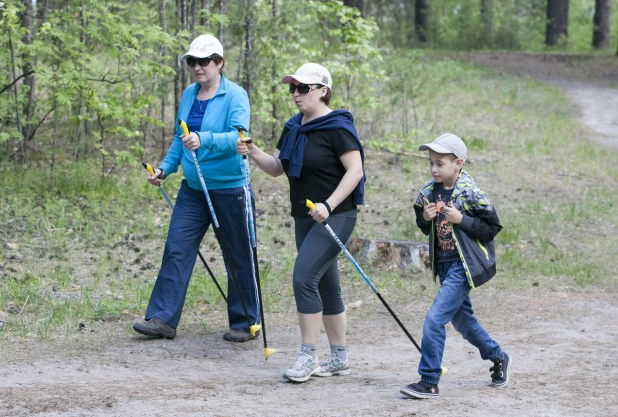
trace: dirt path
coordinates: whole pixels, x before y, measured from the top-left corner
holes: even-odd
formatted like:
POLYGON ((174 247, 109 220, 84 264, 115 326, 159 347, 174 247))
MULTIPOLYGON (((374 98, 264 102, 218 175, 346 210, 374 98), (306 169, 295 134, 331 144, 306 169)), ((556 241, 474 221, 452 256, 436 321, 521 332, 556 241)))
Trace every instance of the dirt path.
POLYGON ((577 104, 580 109, 580 117, 583 124, 588 126, 595 134, 590 138, 618 151, 618 59, 609 56, 606 60, 601 60, 592 65, 587 56, 550 54, 544 55, 525 53, 470 53, 466 57, 470 62, 496 67, 507 73, 524 77, 528 76, 557 86, 566 90, 573 102, 577 104))
MULTIPOLYGON (((237 346, 221 340, 225 315, 210 315, 206 324, 196 317, 185 317, 176 340, 143 340, 127 328, 116 328, 113 323, 89 329, 73 340, 33 341, 3 345, 0 354, 0 416, 271 416, 445 416, 510 417, 618 416, 618 324, 618 295, 594 291, 582 292, 569 288, 551 290, 540 287, 522 291, 500 291, 489 285, 473 295, 474 310, 485 327, 513 357, 511 383, 500 390, 489 387, 489 363, 481 361, 476 351, 449 327, 444 364, 450 370, 440 383, 441 398, 432 400, 403 399, 398 387, 416 381, 419 355, 369 290, 361 308, 349 311, 349 352, 354 370, 348 377, 314 378, 302 385, 285 382, 280 375, 295 359, 299 337, 294 314, 271 314, 267 317, 269 345, 279 350, 264 362, 261 340, 237 346)), ((616 87, 609 87, 616 73, 597 74, 598 83, 594 84, 576 71, 577 65, 561 65, 567 70, 557 75, 551 59, 527 58, 527 62, 518 55, 479 55, 469 57, 472 61, 500 66, 503 70, 552 81, 567 89, 572 99, 582 107, 582 121, 588 124, 608 146, 618 148, 618 97, 616 87)), ((392 305, 419 341, 423 317, 432 300, 424 297, 403 305, 392 305)), ((320 355, 327 353, 326 337, 321 335, 320 355)))
MULTIPOLYGON (((0 368, 0 416, 292 416, 297 414, 328 416, 512 416, 618 416, 618 393, 615 388, 618 375, 616 342, 618 338, 618 328, 609 318, 618 316, 618 300, 616 295, 580 293, 567 289, 557 292, 539 290, 505 295, 489 289, 474 295, 477 315, 514 358, 512 379, 510 385, 499 390, 489 386, 489 366, 449 327, 444 363, 450 370, 440 385, 441 397, 436 400, 406 400, 397 392, 401 385, 415 381, 419 356, 384 310, 371 299, 366 299, 362 309, 350 311, 350 352, 354 371, 349 377, 315 378, 302 385, 285 382, 280 373, 294 360, 298 335, 294 320, 289 317, 271 315, 270 345, 279 349, 267 362, 263 360, 261 343, 256 340, 244 345, 231 345, 221 339, 222 328, 209 333, 181 331, 176 340, 144 340, 124 331, 114 334, 86 334, 68 350, 56 355, 54 341, 45 347, 13 346, 3 353, 3 364, 0 368), (31 358, 6 365, 7 358, 23 356, 31 358), (527 327, 525 333, 511 329, 521 329, 522 323, 527 327), (493 317, 492 311, 508 312, 493 317)), ((396 306, 408 322, 418 328, 430 300, 416 300, 417 306, 396 306)), ((212 317, 212 322, 225 323, 224 317, 212 317)), ((322 336, 321 353, 326 352, 326 339, 322 336)))
POLYGON ((613 149, 618 150, 618 89, 605 87, 601 87, 588 83, 574 82, 567 86, 570 98, 580 106, 582 122, 596 133, 593 137, 593 139, 613 149))

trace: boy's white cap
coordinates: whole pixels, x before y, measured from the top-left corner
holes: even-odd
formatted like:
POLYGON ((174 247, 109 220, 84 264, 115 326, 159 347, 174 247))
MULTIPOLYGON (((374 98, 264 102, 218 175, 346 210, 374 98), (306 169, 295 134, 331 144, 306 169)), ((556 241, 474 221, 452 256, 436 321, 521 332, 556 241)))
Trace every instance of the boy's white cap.
POLYGON ((467 157, 467 149, 465 144, 462 139, 455 135, 450 133, 445 133, 437 138, 431 143, 421 145, 418 149, 421 151, 433 150, 435 152, 443 154, 454 154, 457 158, 461 158, 465 161, 467 157))
POLYGON ((321 65, 314 63, 305 63, 292 75, 287 75, 282 78, 282 82, 285 84, 290 84, 294 80, 295 80, 303 84, 320 84, 332 89, 332 79, 328 70, 321 65))
POLYGON ((218 39, 211 35, 207 34, 205 35, 201 35, 196 38, 191 42, 190 46, 189 51, 182 56, 180 60, 185 60, 189 56, 200 58, 204 58, 209 57, 214 54, 217 54, 223 57, 223 49, 222 45, 218 39))

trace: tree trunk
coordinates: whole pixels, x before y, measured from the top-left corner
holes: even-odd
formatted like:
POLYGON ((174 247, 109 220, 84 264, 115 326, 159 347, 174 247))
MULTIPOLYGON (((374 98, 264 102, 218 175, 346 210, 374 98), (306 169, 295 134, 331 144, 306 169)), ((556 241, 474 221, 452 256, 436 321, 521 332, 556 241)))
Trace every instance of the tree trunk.
MULTIPOLYGON (((394 18, 399 22, 400 32, 404 33, 403 46, 413 47, 414 30, 415 26, 414 13, 414 0, 406 0, 402 3, 405 11, 405 15, 402 20, 400 15, 394 18)), ((394 14, 399 15, 398 12, 394 14)))
POLYGON ((568 31, 568 22, 569 0, 548 0, 547 5, 547 14, 546 37, 545 44, 549 46, 555 46, 560 44, 562 47, 566 42, 568 31))
POLYGON ((415 28, 416 32, 419 42, 424 43, 429 43, 429 0, 415 0, 415 28))
MULTIPOLYGON (((228 7, 228 3, 224 0, 217 0, 217 4, 219 12, 219 14, 226 15, 227 13, 228 7)), ((224 28, 223 24, 219 24, 217 33, 217 37, 222 44, 223 44, 224 28)))
POLYGON ((255 0, 248 0, 247 5, 245 21, 245 44, 243 66, 244 69, 242 78, 243 82, 243 87, 246 91, 251 102, 253 82, 253 64, 255 59, 254 44, 254 36, 256 21, 256 15, 255 11, 256 7, 255 0))
MULTIPOLYGON (((271 134, 271 141, 275 140, 277 136, 277 132, 279 128, 278 122, 277 101, 276 97, 279 86, 278 82, 271 82, 272 102, 271 115, 274 121, 276 122, 272 123, 271 134)), ((278 23, 280 13, 279 0, 273 0, 272 7, 272 13, 273 23, 276 24, 278 23)), ((273 60, 271 70, 272 80, 277 80, 278 73, 277 68, 276 60, 273 60)), ((274 38, 275 44, 279 44, 279 32, 274 30, 274 38)))
POLYGON ((593 35, 592 46, 596 49, 607 49, 610 45, 610 21, 611 11, 610 0, 595 0, 595 11, 593 19, 593 35))
MULTIPOLYGON (((166 95, 164 92, 161 94, 160 107, 160 119, 163 124, 160 130, 160 141, 161 159, 163 159, 166 153, 167 149, 166 141, 167 135, 165 125, 166 120, 165 119, 166 115, 165 111, 166 103, 166 95)), ((161 0, 160 11, 160 24, 163 31, 167 33, 167 20, 166 16, 167 10, 167 0, 161 0)), ((161 59, 167 55, 167 51, 165 47, 161 45, 160 52, 161 59)))
MULTIPOLYGON (((75 135, 75 147, 72 159, 77 160, 79 156, 82 137, 85 135, 85 123, 86 101, 82 93, 80 91, 78 114, 78 124, 75 135)), ((87 48, 88 39, 87 37, 88 29, 87 27, 88 23, 86 15, 86 7, 83 1, 81 2, 80 17, 81 24, 80 41, 86 50, 87 48)))
POLYGON ((418 241, 379 239, 374 240, 370 239, 352 238, 347 245, 349 252, 357 258, 360 263, 364 263, 384 269, 406 270, 414 272, 422 272, 431 267, 429 260, 429 249, 427 241, 418 241))
MULTIPOLYGON (((209 19, 202 15, 200 19, 200 25, 206 27, 207 29, 211 29, 211 24, 209 19)), ((210 10, 210 0, 202 0, 201 5, 201 9, 202 11, 206 10, 210 10)))
MULTIPOLYGON (((175 113, 179 112, 178 111, 181 97, 184 90, 188 83, 189 74, 188 73, 188 68, 180 58, 184 53, 182 50, 180 55, 176 55, 176 62, 177 68, 174 86, 175 106, 175 113)), ((176 12, 179 24, 179 31, 186 30, 192 33, 193 28, 189 26, 189 22, 188 13, 190 0, 176 0, 176 12)))
POLYGON ((484 38, 484 42, 483 42, 485 46, 491 48, 494 42, 493 11, 493 0, 481 0, 481 17, 483 22, 484 38))
MULTIPOLYGON (((196 0, 190 0, 189 7, 188 6, 189 14, 189 21, 190 19, 191 28, 195 28, 198 15, 198 1, 196 0)), ((193 37, 196 37, 202 33, 200 33, 192 32, 193 37)))
MULTIPOLYGON (((23 133, 23 127, 21 119, 21 115, 19 103, 19 90, 17 81, 18 79, 16 72, 15 63, 16 62, 15 57, 13 44, 10 31, 8 35, 9 46, 11 58, 11 71, 13 79, 12 85, 14 97, 15 108, 15 117, 18 131, 23 133)), ((24 158, 25 150, 25 141, 23 137, 19 141, 19 151, 16 153, 15 162, 25 162, 19 158, 24 158)))
MULTIPOLYGON (((23 85, 28 87, 28 96, 24 111, 25 120, 23 126, 23 133, 24 141, 29 142, 32 138, 33 134, 34 100, 35 86, 34 67, 32 63, 33 58, 27 55, 22 55, 22 63, 23 61, 22 74, 29 74, 24 77, 23 85)), ((33 0, 24 0, 25 11, 22 17, 22 27, 25 31, 23 38, 24 44, 31 45, 33 40, 33 19, 35 12, 35 5, 33 0)))

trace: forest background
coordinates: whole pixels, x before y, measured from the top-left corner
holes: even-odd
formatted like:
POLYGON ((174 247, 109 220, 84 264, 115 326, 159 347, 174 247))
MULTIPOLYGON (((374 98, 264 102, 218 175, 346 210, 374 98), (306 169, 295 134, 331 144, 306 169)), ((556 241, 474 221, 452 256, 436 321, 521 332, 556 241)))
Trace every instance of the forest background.
MULTIPOLYGON (((251 136, 267 150, 272 149, 285 120, 297 111, 279 80, 306 61, 320 62, 330 69, 335 81, 333 108, 350 108, 373 167, 367 191, 373 202, 356 232, 365 238, 423 239, 411 220, 401 195, 409 199, 427 177, 425 165, 410 152, 447 129, 459 133, 483 164, 474 166, 478 174, 493 177, 482 169, 499 169, 494 154, 516 163, 540 164, 564 177, 562 156, 551 164, 544 158, 558 136, 576 132, 561 97, 550 91, 465 64, 463 57, 469 52, 522 51, 576 66, 590 63, 602 72, 618 61, 618 0, 494 0, 306 1, 262 0, 56 1, 0 1, 0 338, 49 338, 98 321, 119 320, 125 328, 142 315, 157 268, 169 214, 156 188, 147 185, 140 162, 160 163, 171 141, 178 100, 191 79, 187 67, 179 60, 196 34, 213 33, 224 43, 227 76, 247 89, 252 105, 251 136), (411 172, 419 177, 412 185, 400 176, 411 172), (399 170, 389 178, 380 177, 394 166, 399 170)), ((553 225, 538 218, 561 218, 563 227, 580 227, 579 220, 601 214, 611 223, 616 216, 611 196, 590 187, 584 193, 591 206, 568 201, 550 210, 535 201, 505 207, 508 228, 500 235, 500 265, 517 276, 509 285, 539 284, 539 277, 580 286, 615 287, 609 264, 599 267, 607 252, 586 247, 589 257, 571 256, 582 251, 576 242, 567 250, 550 237, 553 225)), ((295 249, 286 243, 289 224, 284 183, 275 194, 256 168, 253 179, 258 201, 262 277, 265 283, 265 305, 274 312, 293 309, 289 278, 295 249)), ((189 315, 220 308, 223 301, 207 278, 192 281, 186 307, 189 315)), ((609 158, 602 163, 579 167, 581 172, 601 170, 601 179, 617 180, 609 158)), ((405 286, 405 273, 380 270, 379 274, 388 285, 405 286)), ((223 269, 212 237, 204 243, 220 277, 223 269)), ((173 198, 180 183, 180 174, 164 183, 173 198)), ((582 143, 578 145, 577 161, 565 163, 573 169, 587 157, 582 143)), ((590 235, 580 245, 598 246, 590 235)))
POLYGON ((195 36, 207 32, 218 36, 225 46, 226 75, 246 88, 252 104, 251 135, 270 144, 278 137, 282 121, 295 111, 279 83, 281 76, 294 71, 301 63, 313 61, 327 65, 337 82, 334 106, 348 108, 355 114, 363 138, 384 140, 409 135, 421 129, 422 121, 388 111, 383 104, 402 109, 414 104, 423 91, 422 80, 430 75, 426 68, 415 66, 429 52, 484 50, 522 50, 542 52, 597 52, 605 55, 618 48, 618 1, 614 0, 443 0, 436 2, 425 0, 378 0, 318 1, 252 0, 65 1, 3 0, 0 4, 0 161, 3 170, 10 160, 18 165, 33 162, 48 169, 51 189, 55 186, 56 171, 67 162, 86 159, 99 166, 101 178, 115 174, 126 164, 134 164, 142 157, 159 160, 165 153, 171 139, 171 127, 182 92, 191 80, 188 69, 179 59, 195 36))

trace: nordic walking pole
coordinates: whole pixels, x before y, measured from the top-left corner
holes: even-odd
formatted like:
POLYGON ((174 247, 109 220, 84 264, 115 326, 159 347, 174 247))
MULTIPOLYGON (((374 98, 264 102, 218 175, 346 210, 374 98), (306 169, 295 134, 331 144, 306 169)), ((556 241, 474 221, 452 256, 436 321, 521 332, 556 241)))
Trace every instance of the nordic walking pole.
MULTIPOLYGON (((372 290, 377 296, 404 332, 420 353, 421 349, 420 347, 388 304, 381 295, 378 290, 373 284, 353 257, 346 248, 339 238, 325 220, 322 223, 330 234, 340 247, 346 256, 351 262, 372 290)), ((312 210, 316 209, 314 203, 307 199, 306 202, 306 206, 312 210)), ((442 375, 446 374, 448 371, 446 367, 441 367, 442 371, 442 375)))
MULTIPOLYGON (((257 260, 257 248, 255 226, 253 218, 253 212, 250 197, 249 184, 250 186, 249 167, 249 162, 246 155, 243 155, 243 159, 245 170, 245 178, 246 184, 245 188, 246 198, 245 198, 251 244, 252 256, 252 262, 254 269, 254 280, 256 284, 258 292, 258 298, 262 330, 264 349, 265 360, 267 360, 270 355, 275 353, 277 349, 268 348, 266 335, 261 288, 259 272, 259 264, 257 260)), ((245 138, 245 131, 241 126, 236 126, 241 139, 245 138)), ((251 139, 246 142, 251 144, 251 139)))
MULTIPOLYGON (((261 326, 257 324, 252 325, 250 319, 237 277, 231 264, 231 259, 227 252, 225 245, 222 239, 219 242, 224 256, 230 264, 230 271, 242 305, 249 327, 250 332, 253 337, 260 330, 261 326)), ((196 153, 195 151, 191 150, 196 169, 207 203, 215 229, 219 229, 219 225, 214 210, 199 164, 196 153)), ((190 132, 187 125, 183 120, 179 120, 179 124, 183 132, 183 136, 188 136, 190 132)))
MULTIPOLYGON (((227 303, 227 299, 223 291, 205 260, 200 251, 198 249, 198 255, 208 272, 219 291, 226 303, 227 303)), ((159 185, 158 187, 161 193, 165 199, 169 207, 173 211, 174 209, 174 205, 162 186, 163 185, 159 185)), ((154 170, 151 165, 146 163, 142 162, 142 166, 154 177, 154 170)))

